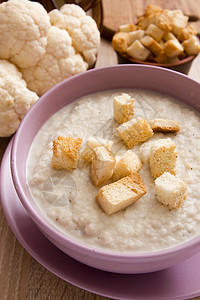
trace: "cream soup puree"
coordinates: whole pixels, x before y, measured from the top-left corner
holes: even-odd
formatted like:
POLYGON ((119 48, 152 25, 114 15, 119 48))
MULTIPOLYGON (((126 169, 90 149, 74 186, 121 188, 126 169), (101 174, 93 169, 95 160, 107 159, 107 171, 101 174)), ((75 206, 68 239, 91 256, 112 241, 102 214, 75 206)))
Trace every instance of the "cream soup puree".
POLYGON ((45 216, 59 229, 75 239, 94 247, 123 252, 141 252, 165 249, 187 241, 200 233, 200 191, 199 187, 200 169, 200 119, 197 114, 169 96, 150 91, 134 90, 113 90, 90 95, 77 100, 59 111, 46 122, 37 135, 31 147, 27 164, 27 175, 29 187, 33 197, 45 216), (99 136, 114 141, 112 151, 118 155, 128 150, 118 136, 115 129, 119 124, 113 120, 113 97, 125 91, 135 98, 135 115, 148 119, 159 118, 168 118, 180 121, 180 132, 172 134, 155 133, 153 137, 143 144, 136 146, 132 149, 144 161, 140 174, 149 192, 134 204, 123 210, 110 216, 106 215, 101 209, 95 199, 98 189, 92 183, 90 177, 90 165, 81 160, 77 169, 73 171, 60 171, 52 169, 51 165, 52 151, 52 141, 59 136, 65 136, 82 137, 84 142, 91 135, 99 136), (155 196, 154 181, 151 175, 148 163, 149 147, 154 140, 169 137, 177 144, 178 157, 177 166, 177 177, 185 181, 188 186, 188 197, 182 206, 178 209, 170 209, 157 201, 155 196))

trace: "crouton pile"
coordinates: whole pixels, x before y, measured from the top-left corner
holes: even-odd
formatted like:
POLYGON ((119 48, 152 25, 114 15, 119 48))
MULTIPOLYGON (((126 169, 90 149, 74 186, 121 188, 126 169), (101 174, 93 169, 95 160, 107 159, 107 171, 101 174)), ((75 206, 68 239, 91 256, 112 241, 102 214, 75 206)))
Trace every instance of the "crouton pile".
POLYGON ((127 57, 130 57, 136 60, 153 62, 161 64, 165 64, 177 62, 188 56, 197 55, 200 51, 200 45, 195 28, 191 25, 188 24, 188 17, 183 14, 181 10, 163 10, 158 6, 152 5, 148 5, 143 16, 139 18, 136 25, 132 24, 127 24, 119 26, 118 32, 113 36, 112 43, 113 48, 117 52, 126 54, 127 57))
MULTIPOLYGON (((131 149, 136 145, 143 143, 152 137, 157 132, 178 132, 180 129, 179 122, 174 120, 162 119, 147 120, 134 116, 134 99, 127 94, 123 93, 114 97, 113 104, 113 117, 119 124, 116 130, 120 138, 129 149, 122 156, 115 156, 112 151, 113 141, 108 140, 97 136, 92 136, 87 139, 82 150, 80 151, 83 141, 80 137, 59 137, 53 141, 53 148, 52 167, 56 169, 61 169, 72 170, 77 168, 79 159, 82 159, 91 164, 90 169, 90 174, 91 180, 95 186, 100 188, 96 196, 96 200, 104 212, 108 215, 115 213, 127 207, 135 202, 148 192, 139 172, 143 165, 141 160, 137 154, 131 149)), ((177 146, 170 138, 156 139, 152 144, 150 149, 149 164, 150 171, 152 176, 155 180, 155 190, 158 201, 171 208, 178 208, 185 201, 187 194, 187 186, 184 182, 176 178, 177 146)))

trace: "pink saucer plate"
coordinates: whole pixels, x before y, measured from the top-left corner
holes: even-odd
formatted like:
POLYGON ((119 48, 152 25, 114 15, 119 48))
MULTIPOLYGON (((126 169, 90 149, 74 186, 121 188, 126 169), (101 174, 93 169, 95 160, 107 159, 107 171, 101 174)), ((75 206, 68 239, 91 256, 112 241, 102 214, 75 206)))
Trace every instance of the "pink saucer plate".
POLYGON ((22 245, 29 253, 37 261, 47 269, 62 279, 78 287, 93 293, 116 299, 129 299, 133 300, 156 299, 162 300, 167 299, 188 299, 200 295, 200 253, 170 268, 158 272, 143 274, 123 274, 111 273, 95 269, 78 262, 67 255, 53 245, 41 232, 26 212, 17 196, 13 184, 10 169, 10 155, 12 140, 7 148, 2 161, 0 173, 0 188, 1 204, 8 223, 16 237, 22 245))

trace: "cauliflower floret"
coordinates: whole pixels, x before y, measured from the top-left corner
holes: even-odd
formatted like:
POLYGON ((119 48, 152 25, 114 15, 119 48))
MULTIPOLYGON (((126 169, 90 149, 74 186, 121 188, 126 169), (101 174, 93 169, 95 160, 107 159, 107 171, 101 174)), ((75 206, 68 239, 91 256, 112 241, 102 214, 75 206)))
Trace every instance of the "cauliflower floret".
POLYGON ((45 52, 45 48, 47 40, 46 36, 50 28, 50 22, 49 17, 46 11, 41 4, 34 2, 26 0, 10 0, 5 2, 0 5, 0 59, 7 59, 19 67, 27 67, 34 66, 39 60, 45 52))
POLYGON ((0 101, 0 137, 6 137, 12 135, 17 129, 22 119, 26 113, 34 103, 38 100, 38 96, 33 92, 27 89, 25 81, 21 79, 21 75, 15 66, 8 62, 2 61, 0 59, 0 96, 1 94, 0 101), (3 72, 4 68, 8 71, 3 72), (10 69, 10 74, 8 73, 10 69))
POLYGON ((21 71, 29 89, 35 92, 39 95, 41 95, 58 83, 65 79, 70 77, 76 74, 87 70, 88 66, 84 61, 80 54, 76 54, 73 46, 72 45, 72 41, 67 31, 60 29, 56 27, 52 26, 49 31, 47 39, 46 53, 37 64, 33 67, 21 69, 21 71))
POLYGON ((22 75, 14 64, 11 63, 6 60, 0 60, 0 78, 8 75, 12 75, 12 76, 21 81, 21 83, 25 85, 26 87, 26 82, 22 79, 22 75))
POLYGON ((100 42, 100 33, 95 22, 93 18, 89 16, 87 16, 83 9, 76 5, 72 4, 66 4, 61 7, 60 11, 56 9, 51 11, 49 14, 51 25, 56 26, 59 28, 64 29, 69 33, 72 39, 72 43, 78 53, 82 55, 90 67, 95 63, 98 49, 100 42))

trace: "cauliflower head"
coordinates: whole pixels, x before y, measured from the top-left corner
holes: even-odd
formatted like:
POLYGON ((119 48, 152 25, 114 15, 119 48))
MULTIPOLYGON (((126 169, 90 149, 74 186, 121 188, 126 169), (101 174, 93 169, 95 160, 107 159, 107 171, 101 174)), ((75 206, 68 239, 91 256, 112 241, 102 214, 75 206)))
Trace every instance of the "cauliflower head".
POLYGON ((7 61, 3 60, 0 60, 0 126, 0 137, 7 137, 12 135, 17 129, 22 119, 26 113, 34 103, 38 100, 38 96, 33 92, 29 90, 26 86, 26 82, 22 78, 21 74, 16 67, 7 61))
POLYGON ((99 45, 100 45, 100 33, 97 27, 96 23, 92 17, 86 15, 85 11, 77 5, 73 4, 66 4, 61 7, 60 11, 56 9, 51 11, 49 14, 51 25, 55 26, 59 28, 67 31, 72 39, 72 44, 76 51, 78 53, 83 56, 84 60, 86 61, 89 66, 91 66, 95 63, 99 45))
POLYGON ((77 53, 72 45, 72 40, 67 31, 51 26, 47 38, 46 52, 37 64, 33 67, 21 69, 21 71, 29 89, 37 93, 39 96, 43 94, 58 83, 76 74, 87 70, 88 65, 83 59, 81 55, 77 53))
POLYGON ((32 2, 27 0, 10 0, 1 4, 0 5, 0 58, 8 60, 14 64, 19 67, 29 67, 35 65, 40 59, 45 52, 45 48, 47 40, 47 34, 51 26, 48 14, 41 4, 36 2, 32 2))

